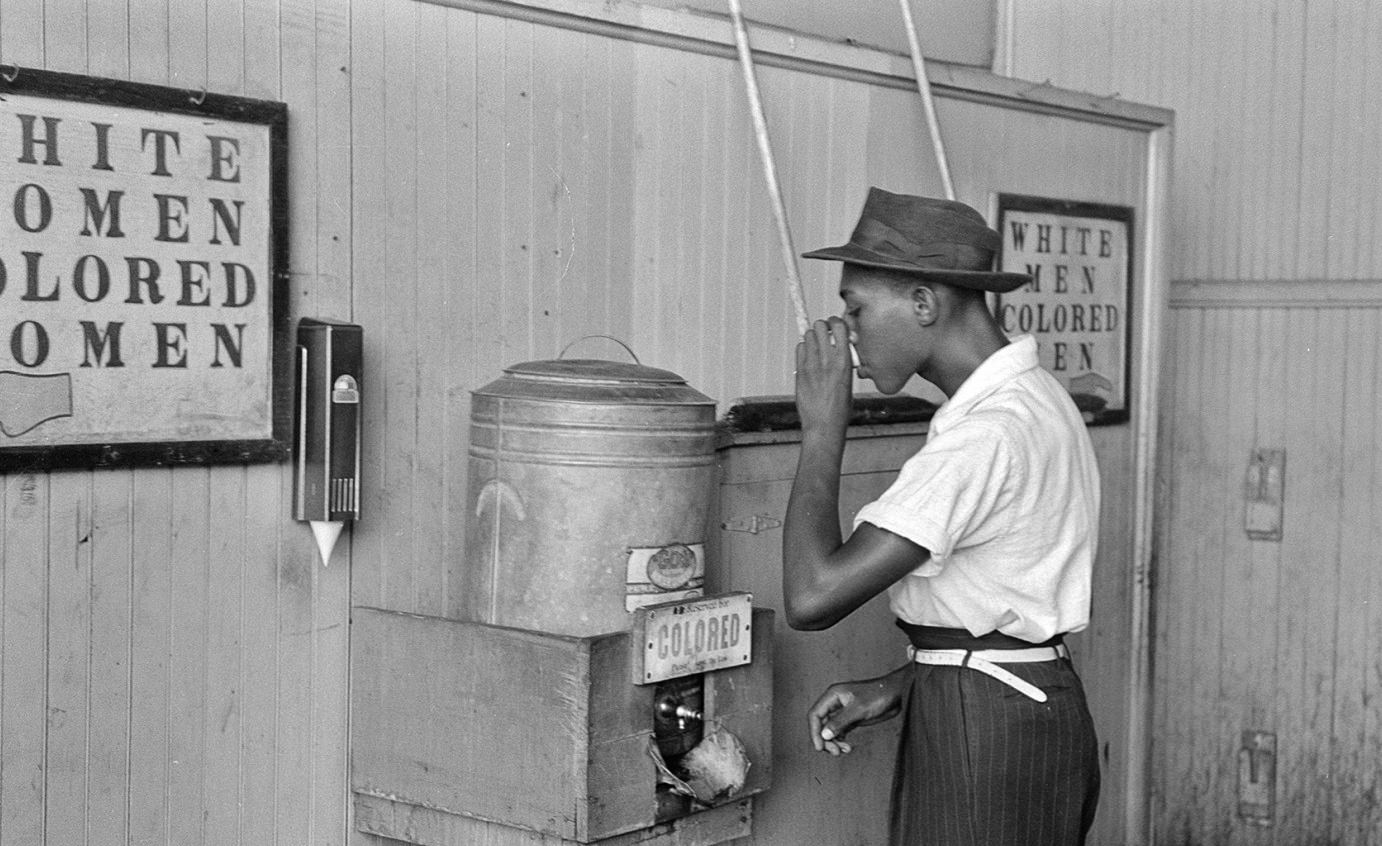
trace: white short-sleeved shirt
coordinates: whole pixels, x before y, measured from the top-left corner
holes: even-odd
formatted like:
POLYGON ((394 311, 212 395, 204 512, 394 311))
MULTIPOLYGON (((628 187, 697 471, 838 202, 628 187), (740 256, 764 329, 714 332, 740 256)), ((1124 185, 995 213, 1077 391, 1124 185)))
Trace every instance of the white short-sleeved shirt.
POLYGON ((900 619, 913 624, 967 629, 975 636, 997 631, 1035 643, 1088 624, 1091 574, 1097 542, 1100 489, 1095 456, 1083 419, 1063 386, 1038 364, 1035 338, 1024 334, 987 358, 934 414, 925 445, 905 463, 890 489, 855 515, 854 526, 866 522, 909 539, 930 552, 930 560, 888 588, 892 610, 900 619))

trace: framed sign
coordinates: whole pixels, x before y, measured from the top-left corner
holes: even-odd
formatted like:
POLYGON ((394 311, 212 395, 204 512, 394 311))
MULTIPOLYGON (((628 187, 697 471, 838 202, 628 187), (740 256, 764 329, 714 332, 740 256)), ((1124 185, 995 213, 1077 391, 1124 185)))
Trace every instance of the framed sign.
POLYGON ((286 105, 278 103, 21 68, 0 76, 0 470, 76 466, 274 461, 288 457, 292 410, 291 337, 287 321, 286 105))
POLYGON ((994 312, 1007 335, 1032 334, 1038 342, 1041 363, 1065 385, 1088 424, 1124 423, 1128 418, 1131 331, 1132 207, 1005 194, 998 195, 998 227, 1003 239, 1000 270, 1031 274, 1032 282, 997 299, 994 312))

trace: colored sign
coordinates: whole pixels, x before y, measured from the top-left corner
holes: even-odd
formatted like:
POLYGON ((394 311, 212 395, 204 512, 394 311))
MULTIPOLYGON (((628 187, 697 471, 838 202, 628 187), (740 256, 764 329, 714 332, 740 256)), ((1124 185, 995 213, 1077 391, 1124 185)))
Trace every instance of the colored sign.
POLYGON ((187 91, 24 70, 0 90, 0 466, 282 459, 291 407, 286 407, 280 344, 282 311, 277 302, 284 235, 279 217, 285 111, 281 105, 214 96, 190 97, 187 91))
POLYGON ((734 593, 643 607, 636 610, 632 636, 641 644, 641 666, 635 660, 634 683, 644 684, 751 663, 751 594, 734 593))

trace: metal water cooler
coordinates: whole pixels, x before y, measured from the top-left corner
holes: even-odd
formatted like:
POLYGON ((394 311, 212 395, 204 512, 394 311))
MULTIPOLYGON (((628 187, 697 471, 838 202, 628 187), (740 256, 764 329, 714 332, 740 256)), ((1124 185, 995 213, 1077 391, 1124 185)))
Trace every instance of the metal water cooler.
POLYGON ((579 359, 518 363, 472 395, 465 561, 459 621, 359 608, 354 619, 353 782, 358 829, 407 842, 432 844, 507 843, 710 846, 751 834, 753 797, 771 781, 772 616, 743 592, 705 593, 718 480, 715 404, 674 373, 634 363, 579 359))

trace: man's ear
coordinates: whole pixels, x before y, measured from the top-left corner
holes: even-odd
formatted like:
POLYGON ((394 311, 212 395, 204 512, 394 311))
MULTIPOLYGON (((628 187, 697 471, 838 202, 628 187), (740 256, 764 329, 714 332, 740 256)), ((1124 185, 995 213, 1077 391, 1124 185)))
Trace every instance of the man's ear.
POLYGON ((925 326, 929 326, 939 318, 939 296, 934 288, 925 284, 917 284, 912 291, 912 307, 919 324, 925 326))

